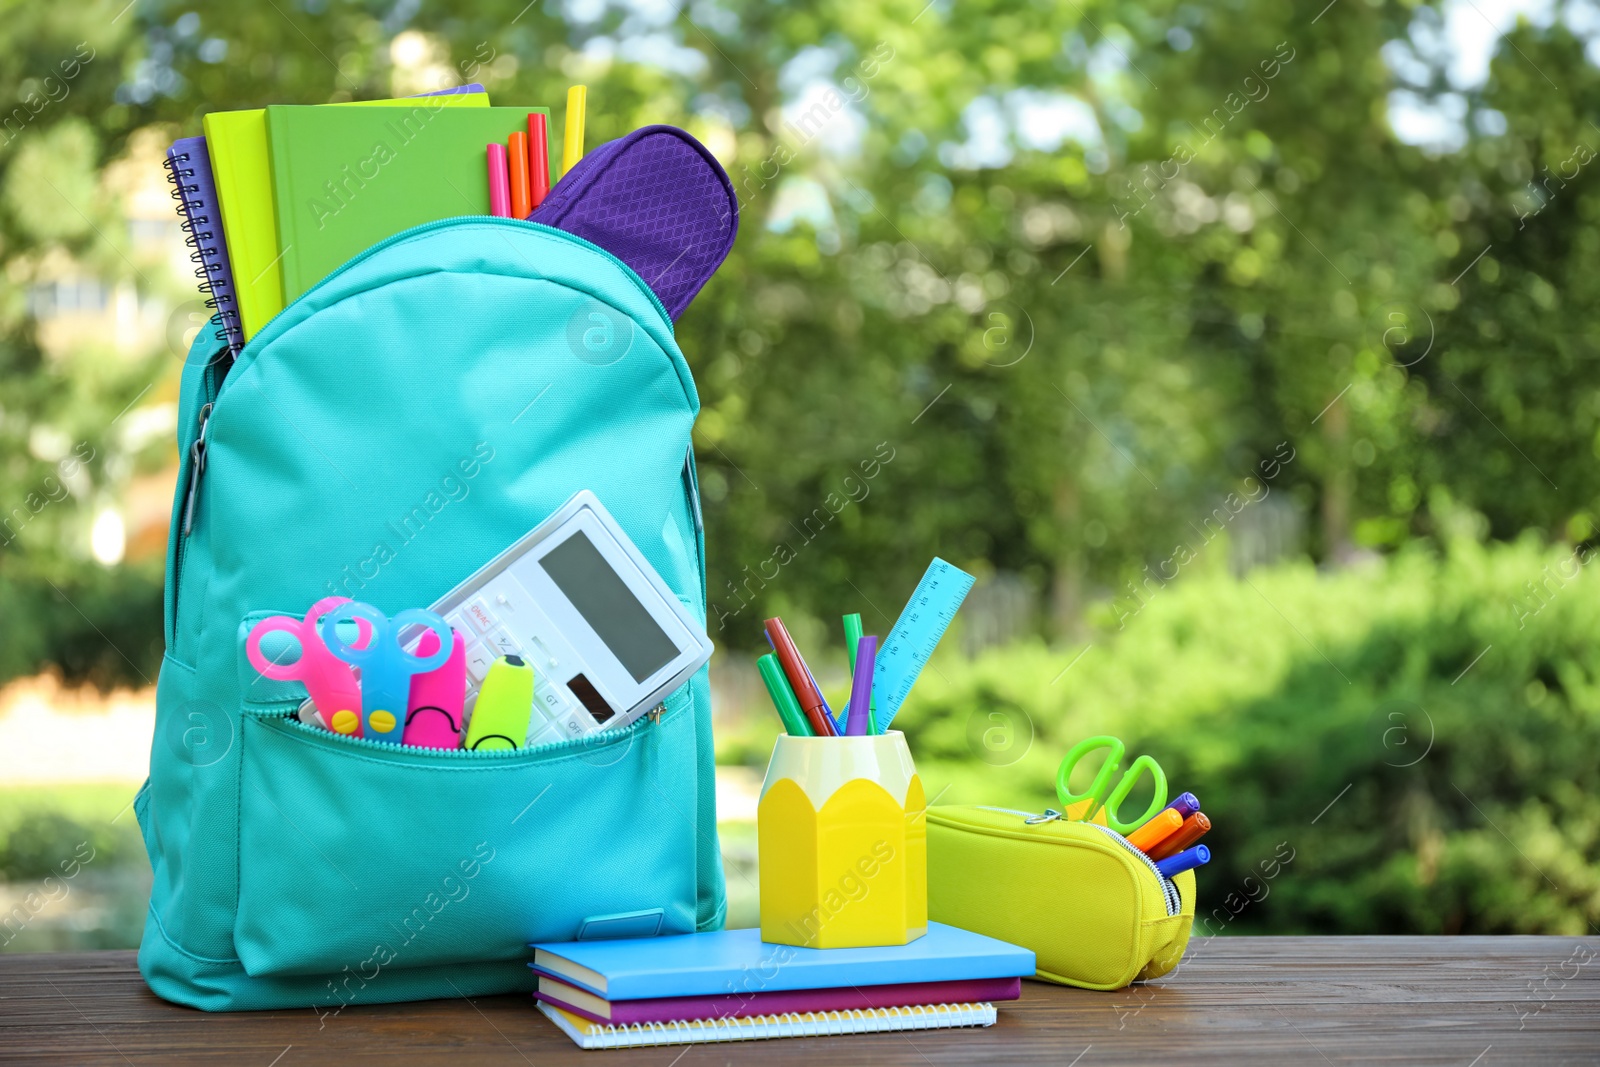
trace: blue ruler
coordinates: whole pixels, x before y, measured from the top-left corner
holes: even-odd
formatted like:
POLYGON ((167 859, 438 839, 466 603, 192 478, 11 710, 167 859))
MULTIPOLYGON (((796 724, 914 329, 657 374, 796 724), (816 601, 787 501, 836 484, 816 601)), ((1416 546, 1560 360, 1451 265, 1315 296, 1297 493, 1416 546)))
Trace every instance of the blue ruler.
POLYGON ((877 721, 880 732, 885 733, 975 581, 974 577, 935 556, 879 651, 874 667, 873 692, 877 702, 877 721))

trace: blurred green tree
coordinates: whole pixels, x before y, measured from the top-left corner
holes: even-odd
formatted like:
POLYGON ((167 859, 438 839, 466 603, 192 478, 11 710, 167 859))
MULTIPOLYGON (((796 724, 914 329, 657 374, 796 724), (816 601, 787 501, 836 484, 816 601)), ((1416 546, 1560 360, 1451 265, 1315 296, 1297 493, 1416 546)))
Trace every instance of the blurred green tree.
MULTIPOLYGON (((857 607, 881 631, 933 553, 982 573, 1016 573, 1047 594, 1046 634, 1071 635, 1091 601, 1139 598, 1246 539, 1244 511, 1272 495, 1312 530, 1300 549, 1335 564, 1483 515, 1497 538, 1531 525, 1575 541, 1591 536, 1596 508, 1596 348, 1583 326, 1596 301, 1581 259, 1600 239, 1579 144, 1591 144, 1596 74, 1570 30, 1522 26, 1499 50, 1486 85, 1469 92, 1460 149, 1442 154, 1400 143, 1389 124, 1390 95, 1403 88, 1425 101, 1453 96, 1434 56, 1401 79, 1393 53, 1436 8, 1409 4, 1341 5, 1315 16, 1270 5, 923 3, 785 5, 729 0, 674 7, 353 0, 207 7, 146 0, 54 10, 11 4, 0 68, 20 91, 87 40, 94 50, 67 94, 0 147, 0 213, 10 288, 0 335, 5 394, 3 500, 21 501, 48 471, 39 442, 96 440, 95 486, 115 482, 113 416, 174 363, 109 373, 41 358, 23 296, 31 268, 58 247, 114 276, 134 276, 107 204, 82 193, 141 128, 193 134, 207 110, 381 96, 478 79, 500 99, 559 103, 569 82, 591 85, 591 142, 648 122, 679 122, 714 146, 740 192, 745 222, 733 256, 678 326, 705 405, 697 433, 711 549, 712 630, 724 645, 756 647, 762 614, 820 620, 857 607)), ((74 592, 90 573, 77 546, 45 522, 0 550, 0 587, 30 606, 65 595, 83 607, 6 654, 5 672, 30 670, 137 607, 120 655, 73 660, 107 672, 153 670, 159 639, 149 574, 113 569, 95 612, 74 592)))

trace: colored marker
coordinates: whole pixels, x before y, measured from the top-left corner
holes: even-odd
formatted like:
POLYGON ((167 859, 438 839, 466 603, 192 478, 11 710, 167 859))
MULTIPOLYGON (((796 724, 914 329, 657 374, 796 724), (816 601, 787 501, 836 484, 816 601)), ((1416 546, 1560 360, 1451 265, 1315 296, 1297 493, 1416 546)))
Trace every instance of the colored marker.
MULTIPOLYGON (((860 613, 853 613, 843 616, 843 622, 846 638, 846 644, 853 678, 856 667, 857 648, 864 631, 860 613)), ((875 688, 869 705, 868 726, 868 734, 878 734, 876 710, 877 706, 875 688)))
POLYGON ((1163 809, 1134 831, 1126 835, 1129 843, 1146 852, 1179 828, 1184 820, 1175 810, 1163 809))
POLYGON ((1197 812, 1185 819, 1179 829, 1153 846, 1147 853, 1152 859, 1159 860, 1164 859, 1194 845, 1211 827, 1211 820, 1203 813, 1197 812))
MULTIPOLYGON (((808 666, 801 660, 813 688, 817 689, 817 694, 822 703, 823 710, 835 727, 835 734, 842 733, 843 722, 832 710, 808 666)), ((773 641, 771 634, 767 632, 766 637, 770 648, 776 651, 776 646, 773 641)))
POLYGON ((802 657, 780 619, 772 618, 765 621, 765 626, 777 657, 802 709, 816 736, 837 736, 838 730, 802 657))
POLYGON ((533 668, 518 656, 508 655, 496 660, 485 677, 469 724, 465 747, 469 749, 517 749, 523 746, 527 738, 532 712, 534 673, 533 668))
POLYGON ((562 167, 563 176, 570 171, 583 157, 584 151, 586 108, 586 87, 582 85, 574 85, 569 88, 565 121, 562 167))
POLYGON ((1156 863, 1157 868, 1165 877, 1170 878, 1183 871, 1192 869, 1208 863, 1210 859, 1210 851, 1206 845, 1197 845, 1156 863))
POLYGON ((1200 810, 1200 805, 1194 794, 1185 791, 1167 805, 1166 808, 1178 811, 1182 817, 1187 818, 1200 810))
MULTIPOLYGON (((451 653, 445 663, 434 671, 413 675, 402 744, 417 747, 444 749, 460 748, 460 731, 466 682, 466 641, 459 631, 452 630, 453 642, 451 653)), ((422 634, 416 651, 419 656, 430 656, 438 650, 439 638, 429 629, 422 634)))
POLYGON ((808 722, 775 654, 770 653, 758 658, 758 669, 788 734, 792 736, 815 736, 808 722))
POLYGON ((515 131, 509 135, 508 156, 510 201, 511 217, 525 219, 531 211, 529 181, 528 157, 525 132, 515 131))
POLYGON ((487 147, 487 161, 488 185, 491 215, 498 217, 510 217, 509 181, 505 147, 498 143, 489 143, 487 147))
POLYGON ((528 124, 527 145, 529 180, 529 202, 531 208, 538 208, 548 194, 550 188, 547 115, 540 113, 530 113, 527 118, 528 124))
POLYGON ((852 677, 852 686, 848 707, 845 734, 849 736, 867 736, 869 732, 870 710, 872 691, 872 670, 876 658, 877 636, 862 636, 858 641, 852 677))

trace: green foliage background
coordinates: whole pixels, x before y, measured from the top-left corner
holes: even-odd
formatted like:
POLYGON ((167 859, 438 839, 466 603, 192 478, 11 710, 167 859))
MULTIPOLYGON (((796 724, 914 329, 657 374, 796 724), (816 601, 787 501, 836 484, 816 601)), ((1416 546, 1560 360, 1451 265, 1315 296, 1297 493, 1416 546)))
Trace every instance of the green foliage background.
MULTIPOLYGON (((818 649, 840 611, 859 609, 882 631, 934 553, 981 576, 1017 575, 1042 595, 1022 643, 938 661, 904 718, 927 772, 963 800, 1046 804, 1056 755, 1082 734, 1115 730, 1159 758, 1217 819, 1217 899, 1286 839, 1297 849, 1291 872, 1230 928, 1374 931, 1584 930, 1596 919, 1596 618, 1591 574, 1550 587, 1543 567, 1590 550, 1600 507, 1600 359, 1595 328, 1600 80, 1577 2, 1501 40, 1483 85, 1451 85, 1445 55, 1422 46, 1441 13, 1430 3, 1351 0, 1317 12, 1267 3, 834 2, 708 0, 682 5, 341 0, 201 5, 154 0, 0 6, 0 185, 0 506, 27 506, 52 474, 61 440, 93 445, 87 480, 0 545, 0 677, 53 667, 106 684, 154 677, 160 656, 158 569, 88 563, 82 533, 95 507, 170 458, 166 445, 130 445, 119 414, 143 395, 169 396, 179 367, 173 354, 41 353, 27 293, 58 254, 177 304, 194 295, 131 246, 104 174, 142 129, 194 135, 206 111, 416 92, 395 40, 418 32, 446 80, 482 80, 499 101, 553 104, 573 80, 590 85, 590 144, 653 121, 685 125, 719 151, 744 200, 737 248, 678 326, 705 407, 696 435, 710 546, 713 635, 726 656, 757 650, 760 618, 780 611, 818 649), (1298 558, 1239 576, 1195 530, 1285 452, 1270 487, 1306 521, 1298 558), (1399 142, 1388 123, 1397 90, 1464 112, 1458 147, 1434 153, 1399 142), (1073 99, 1077 136, 1041 135, 1037 106, 1073 99), (1026 722, 1032 742, 1018 760, 998 763, 992 739, 1026 722), (85 45, 93 52, 59 94, 45 79, 85 45), (1414 766, 1405 762, 1424 721, 1433 744, 1414 766), (850 102, 838 109, 807 89, 825 81, 850 102), (846 500, 875 457, 866 495, 846 500), (1197 549, 1174 573, 1174 545, 1197 549)), ((723 738, 725 756, 761 762, 766 723, 723 738)))

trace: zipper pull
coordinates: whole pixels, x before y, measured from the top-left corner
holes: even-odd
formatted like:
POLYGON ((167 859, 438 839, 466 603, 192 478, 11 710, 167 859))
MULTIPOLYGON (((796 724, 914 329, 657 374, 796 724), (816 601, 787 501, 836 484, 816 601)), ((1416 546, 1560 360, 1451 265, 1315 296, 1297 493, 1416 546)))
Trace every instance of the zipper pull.
POLYGON ((663 701, 647 713, 647 717, 651 720, 653 724, 659 726, 662 717, 666 709, 663 701))
POLYGON ((1047 823, 1051 821, 1059 820, 1063 818, 1063 813, 1047 807, 1042 814, 1029 816, 1024 821, 1026 825, 1037 825, 1047 823))
POLYGON ((207 449, 206 435, 211 414, 214 405, 208 402, 200 410, 198 420, 198 433, 190 448, 191 467, 185 497, 183 525, 183 536, 188 537, 192 530, 194 511, 201 478, 205 470, 207 449))

